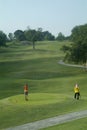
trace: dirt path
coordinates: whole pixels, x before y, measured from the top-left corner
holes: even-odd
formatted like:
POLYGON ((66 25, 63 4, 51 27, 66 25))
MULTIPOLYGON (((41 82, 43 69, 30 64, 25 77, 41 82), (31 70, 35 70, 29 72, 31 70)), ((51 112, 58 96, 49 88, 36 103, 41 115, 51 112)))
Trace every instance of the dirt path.
POLYGON ((59 116, 58 116, 51 118, 46 119, 34 122, 25 124, 20 126, 17 126, 12 128, 4 129, 7 130, 37 130, 48 127, 60 124, 74 120, 82 118, 87 117, 87 110, 83 111, 75 112, 63 115, 59 116))

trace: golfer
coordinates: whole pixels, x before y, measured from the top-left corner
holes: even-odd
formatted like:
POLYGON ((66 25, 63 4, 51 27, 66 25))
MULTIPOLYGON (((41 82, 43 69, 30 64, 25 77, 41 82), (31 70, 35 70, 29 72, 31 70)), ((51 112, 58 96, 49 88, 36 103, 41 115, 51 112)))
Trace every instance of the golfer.
POLYGON ((28 101, 28 84, 25 84, 24 86, 24 90, 25 100, 28 101))
POLYGON ((75 99, 79 99, 80 94, 80 90, 77 83, 76 84, 74 88, 74 97, 75 99))

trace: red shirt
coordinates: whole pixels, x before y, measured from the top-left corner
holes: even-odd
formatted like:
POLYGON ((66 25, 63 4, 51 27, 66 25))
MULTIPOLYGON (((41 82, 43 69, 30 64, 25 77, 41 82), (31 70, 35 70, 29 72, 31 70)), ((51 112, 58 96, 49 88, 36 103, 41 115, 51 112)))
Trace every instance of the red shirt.
POLYGON ((28 85, 25 85, 24 88, 24 92, 28 92, 28 85))

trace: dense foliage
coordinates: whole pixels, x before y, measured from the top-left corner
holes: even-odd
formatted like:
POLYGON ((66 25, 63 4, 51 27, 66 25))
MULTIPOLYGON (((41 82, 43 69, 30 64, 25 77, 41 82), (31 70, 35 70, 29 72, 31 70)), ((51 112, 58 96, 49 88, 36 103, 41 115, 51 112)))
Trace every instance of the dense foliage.
POLYGON ((7 38, 6 34, 4 34, 1 30, 0 32, 0 46, 5 46, 6 44, 7 38))
POLYGON ((86 64, 87 58, 87 24, 83 25, 77 26, 72 29, 71 39, 73 42, 70 47, 63 46, 63 51, 67 52, 65 58, 65 59, 73 61, 77 63, 81 63, 86 64))
POLYGON ((55 40, 55 38, 50 32, 46 31, 42 32, 42 29, 34 30, 36 29, 28 29, 24 31, 20 30, 16 30, 14 33, 14 36, 16 40, 21 41, 27 40, 30 41, 34 41, 32 42, 37 41, 50 40, 55 40))
POLYGON ((22 41, 26 39, 23 31, 21 30, 16 30, 14 33, 15 38, 20 41, 22 41))
POLYGON ((65 36, 60 32, 59 31, 57 38, 56 36, 56 40, 61 41, 65 40, 65 36))

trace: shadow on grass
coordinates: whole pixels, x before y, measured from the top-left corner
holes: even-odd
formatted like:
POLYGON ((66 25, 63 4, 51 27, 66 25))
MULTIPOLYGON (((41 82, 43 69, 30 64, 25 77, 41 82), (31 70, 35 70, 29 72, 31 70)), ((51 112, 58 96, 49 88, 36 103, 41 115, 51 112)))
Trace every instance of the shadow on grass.
POLYGON ((10 78, 26 79, 37 80, 45 79, 66 77, 75 76, 84 72, 79 68, 75 68, 64 66, 58 64, 58 60, 57 57, 53 57, 49 58, 49 57, 47 58, 42 58, 27 60, 16 61, 2 62, 0 64, 0 71, 1 73, 0 78, 7 78, 5 77, 10 78))
POLYGON ((41 80, 55 78, 62 78, 66 77, 75 76, 75 74, 71 73, 69 73, 63 72, 63 75, 62 72, 42 72, 43 71, 37 72, 36 71, 32 72, 18 73, 16 76, 16 78, 20 78, 20 75, 25 79, 37 80, 41 80))

